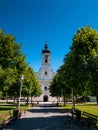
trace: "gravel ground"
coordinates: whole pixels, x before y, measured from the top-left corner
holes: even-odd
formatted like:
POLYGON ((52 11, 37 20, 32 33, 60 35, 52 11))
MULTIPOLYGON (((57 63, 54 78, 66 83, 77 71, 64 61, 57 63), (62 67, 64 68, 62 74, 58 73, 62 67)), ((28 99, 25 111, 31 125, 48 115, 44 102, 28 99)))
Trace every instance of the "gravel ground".
POLYGON ((82 124, 80 123, 82 122, 78 122, 74 119, 72 119, 71 115, 65 112, 61 109, 57 107, 52 107, 46 106, 48 107, 34 107, 30 109, 24 113, 22 114, 21 118, 16 121, 12 121, 5 129, 2 130, 87 130, 87 128, 82 124))

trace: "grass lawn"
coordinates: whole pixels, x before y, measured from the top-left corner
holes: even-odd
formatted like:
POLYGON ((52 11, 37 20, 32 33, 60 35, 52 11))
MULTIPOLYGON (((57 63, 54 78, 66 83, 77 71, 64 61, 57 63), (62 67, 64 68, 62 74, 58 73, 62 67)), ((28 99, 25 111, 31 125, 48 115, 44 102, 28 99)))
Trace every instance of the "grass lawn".
MULTIPOLYGON (((98 116, 98 107, 95 103, 91 103, 87 102, 89 103, 76 104, 75 107, 75 108, 80 110, 83 111, 87 112, 94 115, 98 116)), ((72 104, 66 104, 66 106, 64 106, 64 109, 72 109, 72 104)), ((96 125, 97 127, 98 129, 98 121, 96 125)))
MULTIPOLYGON (((95 103, 91 103, 87 102, 89 103, 76 104, 75 107, 75 108, 80 110, 83 111, 93 114, 98 116, 98 107, 95 103)), ((72 107, 72 105, 70 104, 65 104, 67 105, 63 108, 67 109, 71 109, 72 107)))
MULTIPOLYGON (((3 113, 11 111, 12 113, 13 109, 17 108, 17 105, 15 104, 0 104, 0 114, 4 114, 3 113)), ((29 107, 27 105, 23 105, 22 103, 21 108, 21 110, 27 110, 29 107)))
POLYGON ((83 105, 76 105, 76 109, 80 109, 79 110, 87 112, 98 116, 98 106, 89 104, 85 105, 87 104, 83 105))
MULTIPOLYGON (((1 118, 0 119, 0 123, 1 123, 5 120, 7 120, 11 117, 13 116, 13 111, 16 107, 17 109, 17 105, 13 103, 3 104, 5 103, 0 103, 0 114, 1 118)), ((27 110, 29 107, 26 105, 21 104, 21 111, 27 110)))

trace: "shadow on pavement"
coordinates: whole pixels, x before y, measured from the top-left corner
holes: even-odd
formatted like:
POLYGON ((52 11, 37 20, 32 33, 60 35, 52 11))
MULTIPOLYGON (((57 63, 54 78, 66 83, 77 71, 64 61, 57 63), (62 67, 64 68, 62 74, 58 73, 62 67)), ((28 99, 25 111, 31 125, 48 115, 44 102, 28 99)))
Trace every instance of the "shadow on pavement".
POLYGON ((72 120, 72 118, 68 116, 64 117, 66 116, 51 116, 49 117, 45 117, 29 118, 24 118, 20 119, 15 122, 13 122, 5 129, 3 130, 87 130, 86 128, 79 123, 78 123, 74 120, 72 120))
POLYGON ((71 115, 66 112, 68 110, 63 110, 57 107, 50 107, 50 105, 47 107, 36 107, 32 109, 30 109, 25 113, 24 114, 21 118, 16 121, 12 121, 4 130, 88 130, 84 127, 86 126, 81 125, 81 123, 80 122, 76 122, 76 120, 70 116, 71 115))
POLYGON ((40 109, 29 109, 28 111, 32 113, 63 113, 65 112, 61 109, 55 108, 54 109, 48 108, 44 108, 40 109))

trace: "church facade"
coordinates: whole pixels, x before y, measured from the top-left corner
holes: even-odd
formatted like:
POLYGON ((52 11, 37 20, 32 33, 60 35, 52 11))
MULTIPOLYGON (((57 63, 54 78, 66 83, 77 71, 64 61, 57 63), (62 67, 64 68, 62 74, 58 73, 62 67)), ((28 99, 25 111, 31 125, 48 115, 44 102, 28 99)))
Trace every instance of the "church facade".
POLYGON ((45 44, 44 48, 41 53, 42 58, 41 61, 42 59, 41 67, 38 72, 35 73, 40 85, 41 85, 42 93, 40 96, 41 97, 37 97, 37 101, 47 102, 51 101, 55 101, 55 97, 54 99, 49 92, 49 89, 50 83, 55 75, 55 73, 51 68, 51 52, 48 48, 48 46, 49 45, 45 44))

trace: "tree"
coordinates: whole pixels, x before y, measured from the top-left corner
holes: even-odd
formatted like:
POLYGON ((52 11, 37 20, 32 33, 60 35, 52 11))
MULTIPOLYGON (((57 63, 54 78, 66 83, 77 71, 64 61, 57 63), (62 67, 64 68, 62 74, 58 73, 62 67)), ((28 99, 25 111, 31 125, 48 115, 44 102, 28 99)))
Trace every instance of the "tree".
POLYGON ((0 78, 1 80, 1 86, 0 86, 4 96, 6 96, 7 99, 7 95, 10 95, 10 93, 9 93, 11 89, 12 86, 14 86, 12 85, 16 83, 16 73, 15 69, 10 68, 6 68, 6 70, 5 68, 2 74, 2 78, 0 78))
POLYGON ((51 91, 53 95, 60 94, 58 93, 60 89, 61 87, 65 93, 66 93, 72 89, 74 90, 74 94, 77 98, 78 95, 85 96, 92 94, 93 91, 93 95, 96 95, 97 103, 98 106, 98 82, 97 84, 98 78, 98 35, 97 31, 92 29, 88 26, 87 27, 83 27, 80 29, 78 29, 77 33, 74 35, 72 45, 70 49, 70 51, 64 58, 64 63, 57 72, 57 74, 53 80, 52 84, 51 82, 50 91, 51 91), (56 92, 53 91, 56 90, 56 92), (68 87, 68 91, 67 89, 68 87))
POLYGON ((97 31, 92 29, 88 26, 86 28, 82 27, 80 30, 79 28, 73 39, 73 41, 71 49, 73 56, 73 62, 74 60, 73 67, 74 69, 79 76, 77 76, 77 78, 79 81, 79 83, 81 78, 81 85, 82 85, 81 87, 82 89, 82 86, 86 86, 86 90, 89 89, 87 90, 95 91, 96 95, 97 103, 98 106, 98 86, 97 82, 98 78, 97 73, 98 75, 97 69, 98 71, 97 67, 98 61, 97 59, 98 55, 98 33, 97 31), (89 84, 91 83, 92 85, 89 84))
MULTIPOLYGON (((3 76, 4 71, 3 70, 1 65, 0 68, 0 83, 1 83, 3 76)), ((0 97, 2 97, 3 93, 1 87, 0 88, 0 97)))
POLYGON ((58 74, 56 74, 51 82, 49 89, 52 96, 60 97, 59 96, 61 95, 61 91, 58 80, 58 74))
POLYGON ((67 85, 67 81, 66 83, 67 79, 66 81, 66 76, 65 72, 66 74, 66 69, 64 65, 62 65, 58 70, 54 78, 53 79, 53 80, 50 86, 50 91, 53 97, 54 96, 59 97, 63 97, 64 101, 64 105, 65 105, 65 101, 69 96, 70 98, 71 90, 67 85))
MULTIPOLYGON (((21 50, 21 45, 15 42, 15 38, 10 34, 5 34, 3 30, 0 30, 0 65, 2 68, 4 73, 3 74, 1 79, 0 77, 1 86, 0 84, 0 89, 3 93, 7 93, 10 92, 9 89, 12 88, 13 92, 12 92, 13 94, 17 92, 19 90, 19 86, 16 85, 19 85, 19 76, 23 74, 24 70, 25 70, 27 65, 25 60, 25 56, 23 54, 21 50), (18 87, 15 87, 16 86, 18 87)), ((19 97, 18 93, 17 94, 19 97)))
POLYGON ((41 93, 41 88, 36 77, 32 68, 31 67, 27 67, 27 68, 24 73, 24 78, 25 76, 23 87, 23 92, 22 92, 24 96, 31 97, 32 99, 32 96, 39 96, 41 93))
POLYGON ((65 104, 65 103, 67 99, 67 98, 71 97, 71 87, 68 86, 69 77, 68 79, 67 74, 68 70, 67 72, 68 67, 67 69, 67 64, 63 64, 58 70, 57 73, 58 71, 59 77, 59 84, 61 84, 61 91, 63 96, 64 102, 64 106, 65 104))
POLYGON ((32 96, 34 95, 39 96, 41 93, 41 89, 37 79, 32 68, 27 65, 25 56, 21 50, 21 44, 16 43, 14 38, 13 35, 9 34, 5 34, 3 30, 0 30, 0 93, 3 93, 3 95, 7 94, 11 96, 17 97, 17 100, 20 95, 19 91, 20 93, 21 80, 20 78, 23 74, 24 76, 22 91, 22 94, 29 97, 30 95, 32 96))

